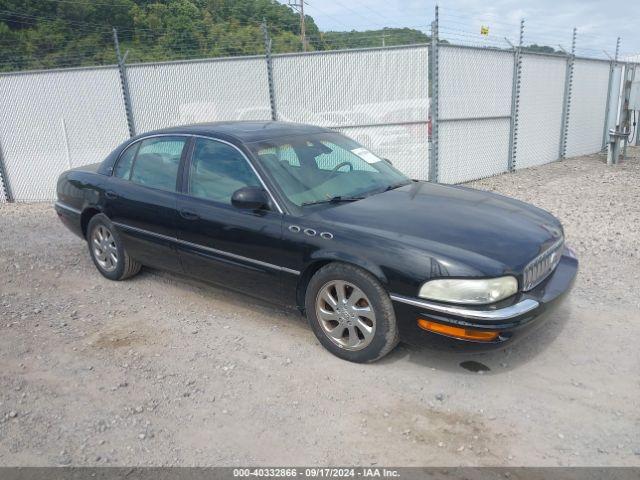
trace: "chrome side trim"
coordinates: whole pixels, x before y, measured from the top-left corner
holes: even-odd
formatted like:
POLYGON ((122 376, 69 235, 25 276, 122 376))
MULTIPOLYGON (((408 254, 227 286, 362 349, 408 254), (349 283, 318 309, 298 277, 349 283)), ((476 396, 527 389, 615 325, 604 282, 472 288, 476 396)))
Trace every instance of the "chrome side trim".
POLYGON ((77 209, 57 200, 54 205, 60 208, 64 209, 79 215, 82 213, 81 210, 77 209))
POLYGON ((176 242, 179 240, 174 237, 161 234, 125 224, 117 222, 111 222, 116 226, 123 229, 141 233, 163 239, 169 241, 176 242))
POLYGON ((177 243, 196 248, 204 250, 224 256, 235 259, 244 261, 269 268, 284 272, 289 273, 296 275, 300 275, 299 271, 257 260, 246 257, 228 252, 223 251, 209 247, 178 239, 176 239, 177 243))
POLYGON ((525 299, 514 305, 500 309, 492 310, 475 310, 467 308, 441 304, 418 299, 411 298, 391 293, 390 298, 395 301, 434 311, 473 319, 488 320, 507 320, 527 313, 537 308, 540 304, 536 300, 530 299, 525 299))
POLYGON ((137 232, 149 235, 179 244, 203 250, 220 255, 254 264, 295 275, 300 275, 300 271, 295 270, 246 257, 232 253, 220 250, 186 241, 173 237, 160 234, 128 225, 116 222, 112 223, 118 227, 123 229, 137 232))

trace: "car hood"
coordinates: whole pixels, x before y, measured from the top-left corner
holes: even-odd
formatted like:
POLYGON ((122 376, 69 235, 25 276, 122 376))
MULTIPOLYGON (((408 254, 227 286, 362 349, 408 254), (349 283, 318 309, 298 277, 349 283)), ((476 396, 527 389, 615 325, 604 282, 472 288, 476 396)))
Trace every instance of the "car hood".
POLYGON ((478 259, 483 258, 505 271, 519 271, 536 256, 558 240, 563 234, 560 222, 549 213, 526 203, 488 192, 474 190, 464 187, 439 185, 426 182, 415 182, 403 187, 367 197, 362 200, 325 209, 314 213, 325 221, 351 229, 359 229, 364 232, 379 235, 439 254, 449 258, 478 264, 478 259))

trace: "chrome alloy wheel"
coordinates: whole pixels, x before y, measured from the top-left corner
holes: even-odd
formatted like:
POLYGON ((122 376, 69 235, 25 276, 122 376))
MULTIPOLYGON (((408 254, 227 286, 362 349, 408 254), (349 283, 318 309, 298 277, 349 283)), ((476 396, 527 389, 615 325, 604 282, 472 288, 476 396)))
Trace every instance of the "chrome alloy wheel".
POLYGON ((104 271, 110 272, 116 269, 118 262, 118 255, 115 240, 110 230, 105 225, 100 225, 94 229, 92 236, 92 247, 94 256, 97 262, 104 271))
POLYGON ((341 348, 352 351, 360 350, 368 346, 373 340, 376 327, 376 316, 370 301, 361 289, 345 281, 333 280, 326 284, 320 289, 316 298, 316 314, 323 331, 332 342, 341 348))

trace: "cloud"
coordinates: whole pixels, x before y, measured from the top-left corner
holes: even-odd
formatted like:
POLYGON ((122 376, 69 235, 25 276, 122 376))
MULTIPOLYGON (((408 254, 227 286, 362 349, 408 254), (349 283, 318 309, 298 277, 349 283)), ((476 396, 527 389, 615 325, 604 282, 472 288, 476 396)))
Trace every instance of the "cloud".
MULTIPOLYGON (((635 9, 630 2, 619 0, 527 0, 445 0, 440 2, 440 25, 443 38, 460 43, 486 40, 479 36, 480 25, 489 25, 492 42, 506 44, 504 36, 517 43, 520 18, 525 18, 525 43, 549 45, 555 48, 560 44, 566 49, 570 49, 572 27, 578 28, 577 45, 577 54, 587 56, 604 56, 603 49, 612 54, 615 50, 616 36, 622 37, 621 54, 640 53, 639 18, 633 18, 635 9)), ((407 26, 428 32, 430 23, 434 16, 434 0, 307 0, 305 11, 314 18, 322 30, 360 30, 407 26)))

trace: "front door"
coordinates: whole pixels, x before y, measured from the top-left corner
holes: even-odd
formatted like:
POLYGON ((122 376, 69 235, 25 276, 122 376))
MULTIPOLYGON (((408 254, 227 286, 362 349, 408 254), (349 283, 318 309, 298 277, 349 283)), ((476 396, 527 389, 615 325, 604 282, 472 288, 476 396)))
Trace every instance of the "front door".
POLYGON ((295 275, 295 273, 282 268, 279 263, 282 245, 282 215, 274 204, 256 211, 236 208, 230 203, 233 193, 244 186, 263 186, 246 158, 235 146, 225 142, 203 138, 196 138, 190 160, 186 163, 183 186, 183 193, 179 195, 177 207, 178 237, 178 252, 185 271, 190 275, 254 296, 279 303, 290 302, 294 292, 282 292, 282 275, 295 275))

